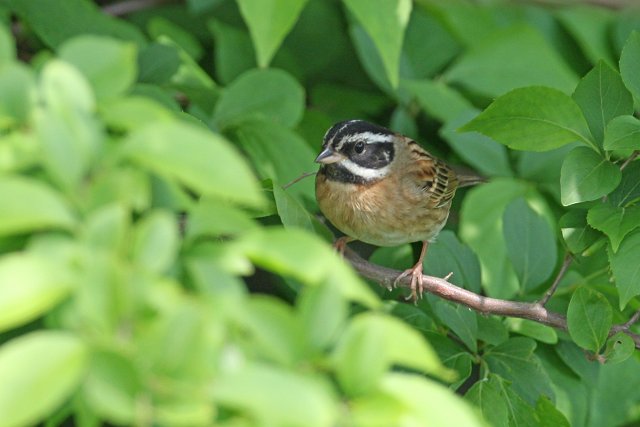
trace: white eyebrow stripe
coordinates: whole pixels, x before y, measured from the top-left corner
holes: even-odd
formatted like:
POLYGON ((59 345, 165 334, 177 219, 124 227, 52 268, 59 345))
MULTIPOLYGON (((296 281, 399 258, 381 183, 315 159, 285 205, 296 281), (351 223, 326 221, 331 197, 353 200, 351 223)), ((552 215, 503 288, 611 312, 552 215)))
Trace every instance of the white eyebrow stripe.
POLYGON ((352 136, 348 138, 349 141, 358 140, 362 140, 366 143, 376 143, 393 142, 393 136, 387 134, 368 132, 362 132, 352 136))
POLYGON ((370 180, 374 179, 381 178, 387 175, 389 171, 389 165, 382 168, 376 169, 366 168, 359 165, 355 163, 348 159, 345 159, 340 162, 341 167, 342 166, 354 175, 365 179, 366 180, 370 180))

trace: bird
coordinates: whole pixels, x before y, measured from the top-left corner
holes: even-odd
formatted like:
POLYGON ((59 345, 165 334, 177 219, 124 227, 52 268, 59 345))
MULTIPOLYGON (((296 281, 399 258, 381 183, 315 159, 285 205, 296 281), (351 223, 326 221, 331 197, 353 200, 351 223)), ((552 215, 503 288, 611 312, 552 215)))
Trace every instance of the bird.
POLYGON ((423 293, 423 263, 429 243, 433 241, 446 224, 454 195, 462 180, 467 185, 482 178, 470 176, 463 179, 448 165, 425 150, 414 140, 381 126, 363 120, 355 119, 336 123, 324 135, 322 149, 315 162, 320 164, 315 183, 316 198, 321 212, 344 235, 333 244, 339 252, 343 253, 347 243, 356 240, 378 246, 392 246, 421 241, 422 245, 419 257, 415 265, 401 273, 394 281, 394 288, 403 277, 411 276, 409 297, 416 303, 423 293))

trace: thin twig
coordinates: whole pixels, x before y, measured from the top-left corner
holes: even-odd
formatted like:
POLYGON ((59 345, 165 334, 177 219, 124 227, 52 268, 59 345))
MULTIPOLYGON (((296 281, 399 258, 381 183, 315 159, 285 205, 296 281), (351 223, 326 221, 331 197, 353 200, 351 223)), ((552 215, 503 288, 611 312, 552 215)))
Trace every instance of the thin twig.
POLYGON ((106 14, 114 16, 122 16, 161 5, 172 3, 182 3, 184 0, 126 0, 124 1, 103 6, 102 11, 106 14))
POLYGON ((310 172, 304 173, 300 176, 296 178, 288 183, 282 186, 283 189, 287 189, 288 188, 294 184, 302 180, 303 179, 316 174, 317 172, 313 171, 315 172, 310 172))
POLYGON ((625 161, 620 167, 620 169, 621 171, 625 169, 628 165, 630 163, 636 159, 640 154, 640 152, 639 150, 635 150, 625 161))
MULTIPOLYGON (((464 305, 480 313, 527 319, 562 330, 567 330, 567 320, 565 316, 547 309, 539 303, 530 303, 504 300, 482 296, 452 284, 441 278, 430 276, 423 276, 423 284, 425 290, 444 299, 464 305)), ((345 257, 361 275, 374 281, 385 287, 391 286, 401 272, 396 270, 369 263, 349 248, 345 249, 345 257)), ((615 325, 610 332, 614 333, 621 331, 633 339, 636 348, 640 350, 640 335, 631 332, 627 329, 616 328, 615 325)), ((398 286, 410 287, 410 277, 405 277, 398 282, 398 286)))
POLYGON ((562 265, 551 287, 547 291, 541 300, 537 301, 541 306, 545 306, 549 300, 553 295, 557 289, 558 286, 561 280, 564 276, 573 259, 570 253, 567 253, 564 258, 562 265))

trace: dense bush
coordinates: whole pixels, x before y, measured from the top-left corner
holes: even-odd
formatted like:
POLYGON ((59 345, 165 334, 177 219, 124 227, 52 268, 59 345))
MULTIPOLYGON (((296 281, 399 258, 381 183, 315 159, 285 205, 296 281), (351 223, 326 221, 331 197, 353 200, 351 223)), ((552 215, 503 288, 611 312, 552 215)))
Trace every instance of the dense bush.
MULTIPOLYGON (((3 0, 0 9, 0 426, 49 425, 320 426, 613 426, 640 422, 640 341, 635 323, 640 313, 640 178, 640 122, 635 116, 640 98, 640 25, 640 10, 576 6, 551 8, 529 3, 411 0, 193 0, 182 2, 91 2, 84 0, 3 0), (424 269, 472 292, 499 299, 497 305, 550 298, 538 312, 555 316, 555 323, 536 316, 502 317, 487 309, 485 315, 429 294, 415 306, 404 302, 405 289, 390 290, 363 279, 331 249, 331 228, 318 218, 312 178, 285 185, 306 172, 312 172, 323 134, 332 123, 349 118, 365 118, 415 138, 435 155, 488 176, 490 182, 458 193, 449 223, 429 251, 424 269)), ((412 264, 412 247, 376 248, 355 245, 372 262, 403 270, 412 264)))

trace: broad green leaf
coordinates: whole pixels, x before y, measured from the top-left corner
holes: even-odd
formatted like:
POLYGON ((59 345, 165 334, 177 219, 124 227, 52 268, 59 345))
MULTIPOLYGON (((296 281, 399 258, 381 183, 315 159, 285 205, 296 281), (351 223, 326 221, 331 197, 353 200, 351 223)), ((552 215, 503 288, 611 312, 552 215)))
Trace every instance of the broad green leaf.
POLYGON ((103 100, 117 97, 124 92, 134 83, 137 73, 137 65, 136 60, 137 56, 136 47, 133 43, 127 43, 109 38, 88 35, 74 38, 62 44, 58 50, 60 58, 70 63, 80 70, 90 83, 97 98, 103 100))
POLYGON ((606 348, 603 355, 606 359, 606 362, 610 364, 619 363, 624 361, 631 357, 635 352, 635 343, 631 337, 623 332, 618 332, 607 340, 606 348))
POLYGON ((396 318, 376 313, 364 313, 354 318, 347 326, 332 355, 333 362, 336 367, 338 378, 342 386, 349 395, 353 396, 365 394, 373 389, 388 370, 394 365, 413 369, 441 377, 445 379, 451 377, 451 371, 447 370, 439 361, 436 354, 420 333, 396 318))
POLYGON ((164 36, 169 38, 178 45, 191 57, 197 61, 202 59, 203 49, 195 35, 188 31, 184 28, 168 19, 161 16, 158 16, 151 19, 147 25, 148 33, 154 40, 164 36))
POLYGON ((437 240, 430 245, 428 251, 428 255, 425 259, 424 265, 424 269, 428 274, 440 277, 443 277, 450 273, 454 273, 448 281, 457 285, 474 292, 480 292, 481 276, 480 265, 477 258, 470 248, 460 242, 454 233, 448 230, 444 230, 438 236, 437 240))
POLYGON ((158 43, 152 43, 139 51, 137 64, 138 68, 138 82, 143 83, 165 84, 171 81, 171 79, 178 71, 181 65, 181 58, 179 50, 176 46, 158 43))
POLYGON ((313 215, 306 210, 298 201, 285 190, 278 186, 274 186, 273 190, 278 214, 282 222, 285 227, 299 227, 318 234, 326 240, 330 242, 334 239, 331 231, 313 215))
POLYGON ((9 235, 53 228, 70 229, 75 223, 75 219, 67 204, 59 194, 41 182, 27 178, 15 177, 3 177, 0 181, 0 200, 10 201, 0 204, 0 236, 9 235))
POLYGON ((595 67, 580 81, 573 94, 573 98, 580 107, 588 124, 592 134, 597 142, 601 144, 604 138, 605 128, 610 120, 618 116, 632 114, 634 110, 633 105, 633 98, 631 94, 626 88, 618 72, 602 61, 599 61, 595 67))
MULTIPOLYGON (((259 178, 273 180, 276 186, 283 186, 298 178, 303 174, 316 171, 318 166, 312 161, 317 155, 302 138, 292 131, 281 125, 267 120, 248 120, 239 125, 232 134, 232 139, 238 144, 251 160, 259 178)), ((286 188, 286 192, 299 199, 303 197, 314 201, 314 188, 315 177, 310 176, 286 188)), ((317 152, 320 152, 320 142, 318 142, 317 152)))
POLYGON ((548 344, 556 344, 558 341, 558 336, 555 329, 531 320, 516 318, 508 318, 504 320, 510 331, 529 337, 548 344))
POLYGON ((473 354, 477 352, 477 334, 478 330, 477 323, 477 314, 469 308, 459 304, 453 304, 449 302, 441 300, 436 300, 434 310, 436 314, 443 324, 452 330, 473 354))
POLYGON ((316 236, 303 230, 295 228, 289 229, 274 228, 262 230, 253 230, 235 241, 233 250, 242 253, 254 263, 264 268, 279 274, 292 277, 310 286, 319 286, 328 281, 339 286, 342 295, 351 300, 357 301, 365 305, 374 307, 381 304, 375 295, 355 273, 355 272, 339 259, 332 249, 316 236))
POLYGON ((559 219, 558 224, 563 238, 567 247, 571 253, 577 254, 581 253, 591 246, 600 238, 600 233, 589 226, 586 218, 587 214, 587 210, 570 210, 559 219))
POLYGON ((561 197, 560 190, 560 183, 561 167, 565 157, 571 150, 580 144, 576 142, 568 144, 558 148, 543 152, 523 151, 517 152, 516 175, 533 183, 542 191, 551 193, 555 200, 559 202, 561 197))
POLYGON ((586 147, 575 147, 567 156, 562 164, 560 181, 561 189, 561 200, 564 207, 577 203, 594 200, 608 194, 616 188, 620 182, 621 178, 620 168, 591 149, 586 147))
POLYGON ((575 39, 587 58, 594 64, 604 60, 610 67, 615 64, 610 46, 610 28, 614 14, 610 11, 604 8, 597 8, 578 4, 577 6, 561 9, 557 11, 557 15, 560 21, 563 25, 575 39))
POLYGON ((502 218, 505 207, 514 199, 527 194, 531 190, 522 182, 503 178, 499 178, 470 190, 464 198, 461 211, 460 236, 461 240, 469 245, 478 257, 481 265, 482 283, 485 290, 489 296, 500 298, 510 298, 518 291, 518 281, 512 266, 508 259, 507 251, 502 232, 502 218))
POLYGON ((453 391, 434 381, 424 377, 408 373, 394 372, 385 375, 380 385, 380 391, 387 397, 402 404, 403 411, 402 416, 395 425, 444 427, 453 426, 480 427, 485 425, 470 405, 458 398, 453 391))
POLYGON ((530 26, 517 25, 496 31, 478 42, 459 58, 446 74, 447 80, 454 82, 482 95, 491 98, 502 95, 514 89, 529 86, 547 86, 550 91, 552 87, 559 92, 570 93, 576 84, 576 76, 554 49, 550 46, 543 36, 530 26))
POLYGON ((263 202, 259 186, 250 169, 238 152, 225 140, 218 135, 185 123, 175 122, 168 122, 148 125, 134 131, 126 140, 124 149, 127 155, 137 163, 162 176, 176 180, 203 194, 214 196, 253 206, 260 206, 263 202))
POLYGON ((533 353, 536 347, 536 342, 530 338, 520 337, 515 337, 485 352, 484 358, 491 372, 495 373, 512 382, 513 390, 519 394, 523 399, 531 404, 535 403, 541 395, 545 395, 553 399, 555 395, 549 378, 536 355, 533 353))
POLYGON ((598 353, 606 341, 610 329, 612 324, 612 309, 608 301, 602 294, 587 287, 579 287, 572 296, 567 311, 567 320, 569 332, 573 341, 581 347, 596 353, 598 353))
POLYGON ((256 67, 255 53, 251 41, 250 36, 244 31, 218 20, 209 21, 208 27, 213 35, 215 46, 214 54, 216 58, 214 62, 217 80, 223 84, 228 84, 244 72, 256 67))
POLYGON ((101 207, 95 210, 85 219, 82 236, 84 242, 93 250, 103 250, 117 252, 123 249, 127 240, 130 224, 130 211, 121 203, 115 202, 101 207))
POLYGON ((543 283, 551 276, 557 261, 557 250, 554 232, 545 219, 538 215, 526 202, 523 198, 518 198, 507 205, 503 217, 503 234, 506 242, 507 254, 517 274, 522 291, 528 291, 543 283))
POLYGON ((623 150, 627 149, 636 150, 640 150, 640 120, 630 115, 622 115, 610 121, 606 128, 604 136, 604 148, 607 150, 623 150))
POLYGON ((128 96, 105 102, 103 107, 100 112, 105 123, 109 128, 121 131, 131 131, 135 129, 152 123, 165 122, 174 119, 172 113, 158 103, 148 98, 140 96, 128 96))
POLYGON ((559 147, 575 141, 580 141, 593 145, 585 119, 577 104, 567 95, 555 89, 537 86, 516 89, 496 99, 489 107, 470 122, 461 128, 462 131, 477 131, 497 141, 514 149, 536 151, 544 151, 559 147))
POLYGON ((509 338, 509 331, 502 320, 496 316, 477 316, 478 330, 478 340, 495 346, 501 344, 509 338))
POLYGON ((399 82, 399 65, 404 35, 412 9, 412 2, 408 0, 342 0, 371 38, 381 57, 387 77, 392 87, 397 87, 399 82))
POLYGON ((350 25, 349 32, 356 51, 359 62, 365 70, 369 78, 384 92, 390 95, 394 94, 395 90, 392 85, 380 53, 372 38, 363 27, 363 26, 356 22, 350 25))
POLYGON ((14 61, 16 57, 16 52, 15 43, 11 34, 8 30, 4 24, 0 26, 0 67, 3 67, 14 61))
POLYGON ((322 427, 335 424, 338 418, 337 407, 337 399, 333 394, 330 386, 313 374, 304 374, 270 365, 253 362, 245 362, 234 369, 229 367, 216 377, 215 386, 210 389, 218 407, 231 409, 234 413, 244 413, 247 419, 259 422, 267 420, 277 426, 297 426, 322 427))
POLYGON ((334 344, 342 333, 347 322, 349 311, 348 303, 340 293, 339 289, 332 285, 306 288, 302 293, 297 303, 298 316, 304 332, 304 341, 306 346, 313 352, 321 351, 325 350, 334 344))
POLYGON ((616 189, 613 192, 609 194, 609 202, 615 206, 627 206, 640 200, 640 161, 633 161, 627 165, 622 172, 622 178, 620 183, 616 189))
POLYGON ((625 237, 620 245, 616 254, 609 250, 609 261, 615 282, 619 295, 621 309, 625 307, 629 300, 635 296, 640 294, 640 264, 638 261, 638 253, 640 253, 640 231, 637 231, 625 237))
POLYGON ((237 0, 238 5, 243 18, 249 30, 255 48, 258 65, 263 68, 268 66, 272 58, 286 36, 293 27, 297 19, 308 0, 237 0))
POLYGON ((629 89, 636 99, 640 99, 640 76, 638 73, 638 69, 640 69, 640 32, 636 31, 633 31, 627 40, 622 51, 620 58, 620 71, 622 79, 628 89, 629 89))
POLYGON ((0 331, 5 331, 34 319, 45 313, 61 301, 70 293, 73 284, 63 265, 59 265, 41 257, 33 255, 28 253, 13 253, 0 257, 0 331))
POLYGON ((258 225, 250 218, 249 214, 225 202, 214 197, 202 197, 195 206, 189 213, 187 224, 186 235, 187 239, 194 239, 198 237, 218 237, 222 235, 234 235, 252 229, 258 225))
POLYGON ((99 7, 93 3, 82 0, 7 0, 6 3, 49 47, 56 48, 66 40, 77 35, 91 34, 115 37, 123 40, 132 41, 141 46, 146 43, 146 38, 138 28, 122 19, 116 19, 100 11, 99 7))
POLYGON ((0 390, 0 410, 3 426, 21 426, 34 425, 43 420, 63 403, 74 391, 84 375, 89 355, 87 349, 81 340, 68 332, 54 331, 37 331, 15 338, 0 346, 0 376, 2 383, 0 390))
POLYGON ((611 247, 614 253, 618 250, 620 244, 626 235, 634 229, 640 226, 640 205, 635 205, 627 207, 617 207, 606 204, 599 204, 589 209, 587 220, 592 227, 605 233, 609 238, 611 242, 611 247))
POLYGON ((23 64, 17 63, 10 63, 0 66, 0 129, 6 129, 24 123, 29 117, 36 104, 36 88, 34 75, 32 71, 23 64))
POLYGON ((293 77, 284 71, 275 69, 267 70, 251 70, 241 75, 228 86, 224 90, 215 108, 214 115, 214 120, 218 127, 222 129, 236 125, 248 119, 262 118, 289 127, 295 126, 300 120, 304 111, 304 89, 293 77))
POLYGON ((541 426, 567 427, 571 427, 571 425, 566 417, 548 397, 543 395, 537 401, 535 409, 535 413, 539 420, 541 426))
POLYGON ((179 248, 179 232, 175 214, 160 210, 152 211, 136 224, 135 229, 134 237, 131 243, 131 261, 137 265, 144 268, 149 271, 161 274, 167 271, 173 265, 179 248))
POLYGON ((415 96, 420 106, 429 115, 443 122, 449 121, 458 117, 463 113, 473 108, 472 104, 459 93, 445 84, 441 81, 421 80, 406 80, 402 79, 400 83, 400 88, 408 91, 411 95, 415 96))
POLYGON ((612 364, 606 363, 600 367, 598 375, 598 382, 591 388, 590 411, 588 427, 596 427, 608 425, 623 425, 629 422, 633 423, 631 414, 633 403, 640 400, 640 379, 635 374, 640 368, 640 364, 636 357, 631 357, 623 362, 612 364))
POLYGON ((472 119, 479 113, 475 110, 468 110, 457 117, 446 122, 444 126, 440 129, 440 135, 447 141, 449 145, 462 159, 481 173, 490 176, 512 176, 513 174, 507 154, 507 148, 488 137, 477 132, 458 132, 458 128, 472 119))
POLYGON ((465 399, 469 401, 479 408, 485 419, 494 427, 509 427, 510 412, 514 407, 503 393, 500 381, 496 375, 490 374, 488 378, 478 381, 469 389, 465 395, 465 399))

